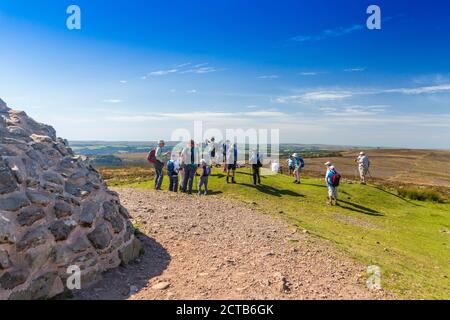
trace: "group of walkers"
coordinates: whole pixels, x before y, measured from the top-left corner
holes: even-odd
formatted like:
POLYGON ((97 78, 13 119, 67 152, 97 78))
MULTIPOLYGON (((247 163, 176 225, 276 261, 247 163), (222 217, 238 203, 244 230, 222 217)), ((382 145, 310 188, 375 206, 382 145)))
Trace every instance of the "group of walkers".
MULTIPOLYGON (((160 140, 157 148, 151 150, 147 157, 147 161, 153 165, 155 169, 155 190, 161 190, 162 184, 164 177, 164 169, 167 165, 167 174, 169 178, 169 191, 176 192, 180 192, 192 194, 193 190, 194 182, 198 176, 198 193, 208 195, 208 182, 213 166, 219 165, 219 144, 216 143, 214 137, 206 141, 207 154, 202 154, 198 145, 191 139, 180 152, 163 152, 165 145, 164 141, 160 140)), ((222 150, 224 170, 227 174, 226 179, 227 183, 236 183, 235 173, 237 166, 238 151, 237 144, 232 144, 227 140, 220 146, 222 150)), ((260 184, 259 167, 254 172, 260 184)))
MULTIPOLYGON (((208 181, 212 171, 212 167, 219 167, 223 163, 224 172, 226 172, 226 182, 236 184, 236 174, 238 154, 238 150, 237 145, 226 141, 221 144, 216 143, 214 137, 205 142, 207 154, 201 154, 200 148, 191 139, 180 152, 163 152, 166 143, 162 140, 158 142, 158 147, 154 149, 148 154, 147 159, 155 167, 155 190, 161 190, 164 174, 164 167, 167 166, 167 172, 169 179, 169 191, 174 192, 180 191, 184 193, 192 194, 193 190, 194 182, 198 176, 198 195, 208 195, 208 181), (218 158, 221 154, 222 159, 218 158)), ((340 183, 341 175, 331 162, 325 162, 326 167, 325 182, 328 188, 328 203, 331 205, 337 205, 338 189, 340 183)), ((300 154, 294 153, 288 157, 287 162, 289 170, 289 176, 295 176, 294 184, 301 184, 301 174, 305 166, 305 161, 300 154)), ((256 148, 250 152, 249 161, 252 171, 253 185, 261 185, 261 176, 260 172, 263 165, 263 156, 256 148)), ((361 152, 355 160, 357 164, 361 184, 366 184, 369 172, 370 162, 368 156, 363 152, 361 152)))

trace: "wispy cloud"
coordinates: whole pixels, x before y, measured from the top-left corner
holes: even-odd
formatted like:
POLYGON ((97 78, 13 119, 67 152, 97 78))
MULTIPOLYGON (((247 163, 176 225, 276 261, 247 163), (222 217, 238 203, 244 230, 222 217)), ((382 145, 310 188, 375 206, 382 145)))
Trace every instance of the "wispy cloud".
POLYGON ((166 70, 160 70, 151 72, 147 75, 152 76, 162 76, 171 74, 176 73, 180 70, 177 69, 170 69, 166 70))
POLYGON ((279 77, 280 76, 273 74, 275 75, 263 75, 256 77, 259 79, 278 79, 279 77))
POLYGON ((349 68, 343 70, 346 72, 362 72, 366 70, 365 68, 361 67, 355 67, 353 68, 349 68))
POLYGON ((329 38, 338 37, 357 31, 361 30, 365 28, 365 26, 361 24, 357 24, 347 27, 339 27, 337 28, 324 30, 322 33, 315 35, 299 35, 294 37, 290 39, 291 41, 302 42, 311 42, 323 40, 329 38))
POLYGON ((278 97, 275 101, 281 103, 299 103, 318 102, 329 101, 342 100, 347 98, 352 97, 353 93, 350 91, 313 91, 298 95, 294 95, 278 97))
POLYGON ((384 113, 390 106, 386 105, 368 105, 370 106, 352 105, 354 106, 334 107, 322 107, 318 109, 322 111, 326 114, 331 116, 342 117, 346 117, 350 116, 355 117, 361 117, 372 116, 384 113))
POLYGON ((116 104, 121 103, 124 101, 120 99, 104 99, 106 100, 102 100, 102 102, 107 103, 116 104))
POLYGON ((351 98, 355 96, 371 95, 390 94, 418 95, 427 94, 436 94, 450 92, 450 84, 440 84, 440 85, 416 87, 412 88, 402 88, 380 89, 368 89, 334 90, 323 90, 304 92, 300 94, 290 95, 277 97, 274 101, 280 103, 307 103, 331 101, 338 101, 351 98))
POLYGON ((194 94, 198 92, 197 91, 196 89, 193 89, 185 91, 190 94, 194 94))
POLYGON ((115 115, 105 118, 110 121, 129 122, 144 122, 150 120, 176 120, 193 121, 197 120, 222 122, 228 120, 236 121, 241 120, 247 120, 252 121, 256 118, 261 119, 278 119, 287 115, 285 113, 274 110, 262 110, 258 111, 238 112, 212 112, 208 111, 202 112, 191 112, 185 113, 181 112, 165 113, 151 113, 119 115, 115 115))
POLYGON ((450 91, 450 84, 442 84, 438 85, 430 86, 425 86, 413 88, 404 88, 390 89, 384 90, 384 92, 389 93, 400 93, 409 95, 420 94, 429 94, 440 93, 450 91))
POLYGON ((316 72, 311 71, 307 72, 300 72, 299 75, 306 76, 315 76, 321 74, 321 72, 316 72))
POLYGON ((177 65, 173 68, 167 69, 163 69, 150 72, 144 77, 165 76, 175 74, 187 74, 191 73, 196 74, 204 74, 216 72, 220 70, 215 67, 209 66, 209 63, 204 63, 193 65, 190 63, 185 63, 177 65))
POLYGON ((125 80, 120 80, 120 83, 125 84, 128 82, 125 80))

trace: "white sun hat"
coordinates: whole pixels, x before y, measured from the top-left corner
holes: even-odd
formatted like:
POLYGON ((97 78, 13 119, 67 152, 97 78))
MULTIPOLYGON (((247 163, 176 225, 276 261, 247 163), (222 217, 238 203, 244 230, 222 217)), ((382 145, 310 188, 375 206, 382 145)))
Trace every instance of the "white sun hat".
POLYGON ((327 161, 324 165, 329 167, 330 165, 331 167, 332 163, 328 161, 328 163, 327 161))

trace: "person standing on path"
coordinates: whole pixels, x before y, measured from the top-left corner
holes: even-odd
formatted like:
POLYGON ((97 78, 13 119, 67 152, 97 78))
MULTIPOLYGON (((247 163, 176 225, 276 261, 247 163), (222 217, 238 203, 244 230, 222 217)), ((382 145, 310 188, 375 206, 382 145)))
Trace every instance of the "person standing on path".
POLYGON ((370 163, 369 157, 364 153, 366 152, 360 152, 360 153, 355 161, 357 164, 360 177, 360 183, 365 185, 366 183, 366 177, 369 171, 370 163))
POLYGON ((325 177, 325 181, 327 185, 328 189, 328 204, 331 205, 337 205, 338 190, 337 189, 340 183, 340 179, 341 177, 340 175, 335 168, 330 162, 326 162, 325 165, 327 169, 325 177))
POLYGON ((292 155, 289 155, 289 157, 287 161, 289 172, 289 176, 292 177, 295 169, 294 159, 292 155))
POLYGON ((171 153, 163 153, 163 149, 165 145, 165 144, 164 140, 160 140, 158 143, 158 147, 156 149, 155 153, 155 157, 156 161, 154 162, 155 174, 155 184, 154 189, 157 190, 161 190, 161 186, 163 182, 164 174, 164 165, 166 161, 166 156, 171 153))
POLYGON ((180 166, 179 159, 177 159, 175 154, 172 154, 171 159, 168 161, 167 166, 167 172, 170 180, 169 187, 169 191, 174 192, 178 192, 178 188, 179 180, 178 175, 179 177, 180 166))
POLYGON ((237 162, 238 154, 237 145, 235 142, 232 147, 228 147, 227 152, 226 158, 227 162, 227 176, 226 180, 228 184, 229 182, 230 174, 231 172, 231 178, 232 178, 231 182, 234 184, 236 183, 235 178, 235 174, 237 166, 237 162))
POLYGON ((304 159, 298 154, 296 153, 293 154, 294 162, 294 167, 295 165, 294 173, 295 179, 294 183, 299 184, 301 184, 301 172, 305 165, 304 159))
POLYGON ((261 185, 261 183, 260 170, 263 165, 263 158, 261 154, 256 150, 252 150, 252 153, 250 157, 249 162, 252 167, 253 183, 256 187, 257 184, 261 185))
POLYGON ((188 144, 182 151, 182 158, 181 156, 182 167, 184 171, 184 176, 183 181, 182 192, 187 192, 190 194, 192 194, 194 178, 199 164, 200 163, 199 150, 195 145, 194 140, 190 140, 188 144))
POLYGON ((200 195, 202 194, 207 195, 208 193, 208 183, 209 177, 211 173, 211 169, 208 165, 205 159, 202 159, 201 161, 201 165, 200 170, 201 168, 201 174, 200 179, 198 185, 198 194, 200 195), (202 187, 204 187, 204 191, 202 191, 202 187))

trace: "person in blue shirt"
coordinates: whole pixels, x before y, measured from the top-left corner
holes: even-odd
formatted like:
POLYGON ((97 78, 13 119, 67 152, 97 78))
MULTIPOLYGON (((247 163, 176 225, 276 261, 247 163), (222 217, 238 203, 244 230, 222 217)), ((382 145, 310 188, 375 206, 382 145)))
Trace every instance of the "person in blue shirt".
POLYGON ((325 181, 327 185, 328 189, 328 204, 332 205, 336 205, 337 203, 338 191, 337 189, 339 184, 340 175, 339 174, 333 165, 329 162, 328 162, 324 164, 327 168, 327 169, 325 177, 325 181), (335 181, 332 180, 335 175, 335 181), (336 183, 336 176, 338 177, 336 183))
POLYGON ((295 153, 294 154, 293 156, 294 160, 294 167, 295 165, 294 173, 295 179, 294 183, 299 184, 301 184, 301 172, 305 165, 304 159, 299 154, 295 153))
POLYGON ((180 163, 175 154, 172 154, 171 158, 167 163, 167 172, 170 180, 169 187, 169 191, 173 192, 177 192, 178 190, 179 179, 180 163))

